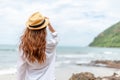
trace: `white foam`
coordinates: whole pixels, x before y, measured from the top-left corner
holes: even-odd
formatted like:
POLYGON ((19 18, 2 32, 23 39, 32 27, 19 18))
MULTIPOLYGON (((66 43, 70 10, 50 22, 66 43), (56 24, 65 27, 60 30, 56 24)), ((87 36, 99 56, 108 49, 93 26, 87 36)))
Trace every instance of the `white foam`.
POLYGON ((13 74, 17 73, 16 72, 16 69, 14 68, 10 68, 8 69, 1 69, 0 71, 0 75, 13 74))
POLYGON ((70 59, 77 58, 84 58, 82 57, 86 58, 90 57, 94 57, 95 56, 91 54, 87 55, 89 54, 68 54, 64 55, 59 55, 56 57, 61 58, 72 58, 70 59))
POLYGON ((74 63, 79 64, 87 64, 91 62, 92 61, 77 61, 74 63))
POLYGON ((108 51, 104 52, 104 54, 108 54, 108 55, 113 53, 111 52, 108 51))

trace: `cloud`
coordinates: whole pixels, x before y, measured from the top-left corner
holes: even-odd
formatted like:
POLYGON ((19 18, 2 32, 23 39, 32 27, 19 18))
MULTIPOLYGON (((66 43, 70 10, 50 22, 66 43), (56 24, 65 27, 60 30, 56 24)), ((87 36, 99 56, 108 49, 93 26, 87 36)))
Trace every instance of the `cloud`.
POLYGON ((58 45, 65 46, 86 46, 101 32, 113 24, 119 21, 120 19, 120 15, 119 17, 120 12, 119 10, 120 4, 119 6, 120 1, 118 0, 75 0, 56 0, 58 1, 53 0, 49 0, 39 1, 40 0, 32 1, 26 1, 14 0, 16 1, 10 0, 2 0, 1 2, 0 0, 1 5, 0 6, 0 13, 1 21, 0 25, 2 25, 2 27, 0 27, 0 35, 1 41, 0 39, 0 44, 16 44, 19 40, 19 38, 23 31, 25 27, 25 23, 27 19, 31 14, 32 13, 36 11, 39 11, 44 14, 44 15, 49 17, 51 22, 56 29, 60 35, 60 44, 58 45))

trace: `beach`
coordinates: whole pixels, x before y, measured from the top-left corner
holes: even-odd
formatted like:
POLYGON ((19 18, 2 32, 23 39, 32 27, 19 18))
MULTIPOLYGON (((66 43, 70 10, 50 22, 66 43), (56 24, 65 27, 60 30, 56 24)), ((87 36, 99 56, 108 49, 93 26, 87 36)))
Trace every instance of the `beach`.
MULTIPOLYGON (((82 72, 89 72, 93 73, 96 77, 109 76, 113 75, 113 73, 117 73, 120 74, 120 69, 112 68, 102 67, 88 66, 83 66, 69 65, 70 66, 57 67, 56 70, 56 80, 70 80, 68 79, 72 76, 73 72, 74 74, 82 72)), ((10 74, 0 75, 0 80, 16 80, 16 74, 14 73, 15 74, 10 74)))
MULTIPOLYGON (((114 75, 112 74, 116 73, 120 74, 120 57, 119 59, 120 53, 120 49, 118 48, 102 48, 84 47, 59 47, 57 48, 56 65, 56 79, 59 80, 69 80, 69 79, 73 74, 84 72, 89 72, 93 73, 96 77, 109 76, 114 75)), ((16 80, 16 69, 17 57, 18 51, 16 46, 0 46, 0 80, 16 80)))

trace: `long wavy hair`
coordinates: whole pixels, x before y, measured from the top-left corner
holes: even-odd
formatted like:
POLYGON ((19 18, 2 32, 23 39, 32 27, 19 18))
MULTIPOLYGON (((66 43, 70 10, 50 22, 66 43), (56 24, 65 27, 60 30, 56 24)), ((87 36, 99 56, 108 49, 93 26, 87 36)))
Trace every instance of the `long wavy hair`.
POLYGON ((33 62, 38 61, 39 63, 43 63, 46 59, 45 51, 46 49, 46 35, 47 31, 46 33, 46 28, 44 28, 40 30, 31 30, 27 28, 26 29, 24 33, 21 37, 21 42, 19 46, 19 50, 21 51, 22 49, 23 53, 23 56, 29 60, 29 61, 33 63, 33 62))

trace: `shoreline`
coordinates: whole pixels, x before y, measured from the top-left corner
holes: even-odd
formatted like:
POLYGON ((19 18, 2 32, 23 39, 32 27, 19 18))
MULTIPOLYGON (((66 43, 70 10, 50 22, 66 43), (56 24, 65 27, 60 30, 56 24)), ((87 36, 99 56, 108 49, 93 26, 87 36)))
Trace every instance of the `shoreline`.
MULTIPOLYGON (((96 77, 103 78, 107 76, 108 77, 109 75, 109 79, 113 74, 117 74, 120 75, 120 61, 104 60, 97 60, 95 61, 91 61, 90 63, 82 64, 66 64, 59 66, 56 67, 56 79, 59 80, 69 80, 70 78, 75 76, 76 75, 80 76, 80 75, 84 76, 82 75, 88 75, 84 72, 90 73, 88 74, 96 76, 94 78, 96 77), (66 75, 61 75, 61 74, 65 74, 66 75)), ((3 74, 4 75, 0 74, 0 80, 16 80, 16 71, 15 69, 11 69, 11 71, 15 71, 13 72, 15 73, 3 74)))
POLYGON ((113 60, 94 60, 96 61, 92 61, 89 63, 83 64, 85 63, 81 64, 75 64, 78 65, 91 66, 101 67, 105 67, 110 68, 120 69, 120 61, 118 60, 119 61, 113 60))
MULTIPOLYGON (((83 72, 88 72, 92 73, 97 77, 101 77, 114 75, 112 74, 115 73, 120 74, 120 69, 111 68, 103 67, 90 66, 86 66, 82 65, 81 66, 73 65, 69 65, 67 66, 57 67, 56 70, 56 79, 59 80, 69 80, 73 73, 74 74, 75 74, 83 72), (63 74, 65 75, 60 75, 63 74)), ((5 75, 0 75, 0 80, 16 80, 16 74, 7 74, 5 75)))

